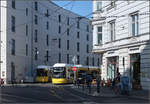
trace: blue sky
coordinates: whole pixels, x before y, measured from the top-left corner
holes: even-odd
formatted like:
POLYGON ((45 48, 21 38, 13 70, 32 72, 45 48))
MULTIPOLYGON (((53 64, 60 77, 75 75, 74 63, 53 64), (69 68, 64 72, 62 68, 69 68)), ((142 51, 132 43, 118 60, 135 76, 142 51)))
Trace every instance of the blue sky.
MULTIPOLYGON (((64 8, 72 11, 82 16, 85 16, 91 13, 92 13, 92 1, 80 1, 72 0, 72 1, 70 0, 66 1, 68 0, 64 1, 57 0, 59 1, 55 0, 57 1, 53 0, 52 0, 53 2, 62 7, 62 6, 66 5, 66 6, 64 8), (69 4, 67 5, 65 4, 69 4)), ((90 16, 88 18, 92 16, 90 14, 90 16)))

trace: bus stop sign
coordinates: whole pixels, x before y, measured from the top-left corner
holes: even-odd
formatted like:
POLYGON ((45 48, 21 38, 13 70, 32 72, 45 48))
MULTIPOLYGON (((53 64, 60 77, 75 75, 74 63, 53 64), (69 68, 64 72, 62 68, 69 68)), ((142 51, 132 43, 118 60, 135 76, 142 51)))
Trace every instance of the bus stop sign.
POLYGON ((75 67, 73 67, 72 70, 75 71, 78 69, 75 67))

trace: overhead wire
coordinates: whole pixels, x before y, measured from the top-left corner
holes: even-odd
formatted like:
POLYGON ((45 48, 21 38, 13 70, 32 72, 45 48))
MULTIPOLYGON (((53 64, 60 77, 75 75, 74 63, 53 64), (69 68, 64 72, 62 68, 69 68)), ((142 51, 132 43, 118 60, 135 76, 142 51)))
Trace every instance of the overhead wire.
MULTIPOLYGON (((27 23, 31 23, 32 21, 29 21, 21 24, 16 25, 15 27, 19 27, 23 25, 26 25, 27 23)), ((0 6, 0 7, 3 7, 3 8, 13 9, 11 7, 8 7, 8 6, 0 6)), ((15 10, 19 10, 19 11, 26 11, 25 9, 18 9, 18 8, 15 8, 15 10)), ((39 11, 38 14, 42 15, 43 16, 45 17, 45 13, 40 13, 39 11)), ((51 18, 51 19, 54 20, 54 21, 59 22, 56 19, 53 19, 51 18)), ((34 12, 32 7, 29 6, 32 9, 32 12, 34 12)), ((12 28, 7 28, 7 30, 6 31, 12 28)), ((68 4, 63 6, 67 6, 68 4)), ((0 32, 4 32, 4 31, 0 31, 0 32)), ((59 9, 57 9, 57 12, 59 9)), ((65 22, 63 23, 64 24, 65 22)), ((70 4, 70 3, 69 3, 70 4)), ((34 21, 34 20, 33 20, 34 21)))
MULTIPOLYGON (((77 17, 72 19, 77 19, 78 18, 80 20, 89 16, 96 13, 93 12, 86 15, 85 16, 77 17)), ((105 16, 105 17, 101 17, 101 18, 113 18, 113 17, 117 17, 120 18, 120 17, 125 17, 125 15, 121 15, 121 16, 108 16, 107 17, 105 16)), ((0 6, 0 7, 3 7, 3 8, 13 9, 11 7, 8 7, 8 6, 0 6)), ((145 12, 138 15, 149 15, 149 13, 145 12)), ((21 26, 28 23, 30 23, 31 21, 22 24, 20 24, 16 26, 17 27, 17 26, 21 26)), ((38 11, 38 14, 39 14, 45 17, 45 13, 41 13, 38 11)), ((17 9, 17 8, 15 10, 19 10, 19 11, 27 11, 25 9, 17 9)), ((55 22, 60 22, 55 19, 54 19, 50 16, 51 18, 50 19, 54 20, 55 22)), ((73 25, 75 25, 77 23, 73 24, 69 27, 72 28, 73 25)), ((66 6, 71 3, 71 2, 67 3, 66 5, 63 6, 66 6)), ((59 9, 56 9, 55 13, 56 12, 61 9, 60 8, 59 9)), ((66 23, 66 22, 63 22, 61 24, 66 25, 64 23, 66 23)), ((103 7, 104 8, 110 5, 110 4, 103 7)), ((32 10, 33 11, 33 8, 31 7, 32 10)), ((65 31, 64 33, 68 30, 65 31)), ((0 32, 2 32, 1 30, 0 32)), ((48 1, 49 1, 49 0, 48 1)), ((72 2, 73 2, 73 1, 72 2)), ((30 6, 29 6, 30 7, 30 6)), ((45 7, 45 6, 44 6, 45 7)), ((37 11, 36 12, 37 12, 37 11)), ((49 17, 48 17, 49 18, 49 17)), ((81 30, 81 29, 80 29, 81 30)), ((84 30, 85 31, 85 30, 84 30)))

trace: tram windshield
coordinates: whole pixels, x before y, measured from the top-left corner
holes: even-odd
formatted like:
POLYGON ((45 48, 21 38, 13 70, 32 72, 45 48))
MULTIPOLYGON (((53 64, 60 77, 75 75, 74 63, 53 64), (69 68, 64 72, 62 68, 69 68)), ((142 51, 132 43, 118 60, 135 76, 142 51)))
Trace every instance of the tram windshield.
POLYGON ((56 67, 54 68, 53 69, 53 78, 65 78, 66 77, 65 68, 63 67, 56 67))
POLYGON ((44 69, 37 69, 37 76, 47 76, 48 71, 44 69))

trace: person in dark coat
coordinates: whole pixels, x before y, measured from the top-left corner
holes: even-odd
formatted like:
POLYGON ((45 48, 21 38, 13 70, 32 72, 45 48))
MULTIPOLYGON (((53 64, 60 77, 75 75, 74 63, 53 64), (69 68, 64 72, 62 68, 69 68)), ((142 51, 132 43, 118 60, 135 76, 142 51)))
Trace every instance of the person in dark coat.
POLYGON ((99 75, 98 74, 96 79, 97 87, 97 93, 100 93, 100 82, 101 80, 99 75))

